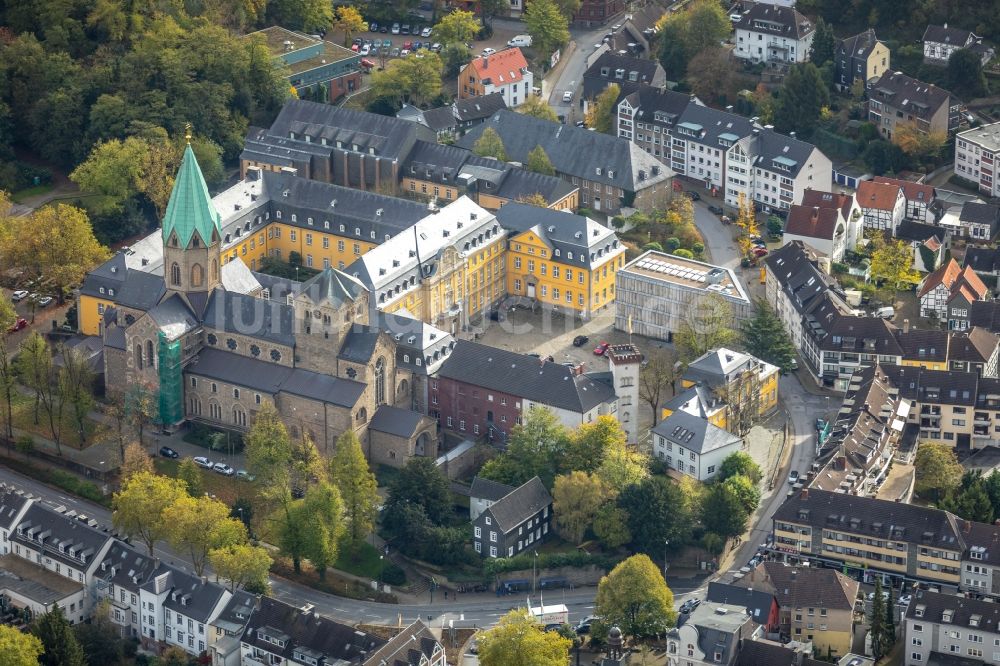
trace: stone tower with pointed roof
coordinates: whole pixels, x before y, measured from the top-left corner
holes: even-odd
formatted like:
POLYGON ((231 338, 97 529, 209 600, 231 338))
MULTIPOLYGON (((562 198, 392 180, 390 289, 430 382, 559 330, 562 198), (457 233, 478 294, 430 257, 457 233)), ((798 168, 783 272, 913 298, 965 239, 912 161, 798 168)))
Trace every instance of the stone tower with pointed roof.
POLYGON ((162 233, 164 248, 164 279, 168 290, 182 295, 196 313, 201 313, 211 291, 220 285, 221 218, 214 206, 202 173, 189 142, 185 149, 163 220, 162 233))
POLYGON ((367 326, 370 320, 369 305, 369 293, 360 281, 336 269, 326 268, 322 272, 305 282, 294 302, 296 326, 296 351, 299 365, 317 371, 329 371, 330 360, 338 354, 352 326, 367 326))

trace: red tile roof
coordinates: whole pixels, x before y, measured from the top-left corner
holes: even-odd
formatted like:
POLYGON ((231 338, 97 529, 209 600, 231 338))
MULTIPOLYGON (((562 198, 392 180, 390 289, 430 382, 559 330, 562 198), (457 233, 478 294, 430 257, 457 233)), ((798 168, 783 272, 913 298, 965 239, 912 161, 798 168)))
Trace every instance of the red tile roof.
POLYGON ((859 184, 857 191, 857 199, 860 206, 865 209, 874 209, 890 211, 894 209, 899 194, 900 186, 872 181, 864 181, 859 184))
POLYGON ((952 258, 948 263, 943 265, 934 272, 926 277, 919 290, 918 297, 920 299, 939 285, 944 285, 952 296, 960 293, 970 302, 985 299, 990 291, 971 267, 967 266, 961 270, 956 261, 952 258))
POLYGON ((978 298, 974 300, 983 300, 988 294, 988 288, 981 279, 970 266, 966 266, 962 271, 959 277, 959 281, 964 283, 971 288, 978 298))
POLYGON ((876 176, 873 182, 896 185, 902 188, 905 196, 908 201, 918 201, 928 204, 934 200, 935 196, 935 189, 933 186, 906 180, 894 179, 882 176, 876 176))
POLYGON ((917 298, 921 298, 938 286, 942 284, 950 291, 955 282, 961 273, 961 270, 956 261, 952 258, 948 263, 944 264, 925 278, 921 286, 917 298))
POLYGON ((828 240, 832 240, 840 216, 838 208, 825 208, 803 205, 792 205, 789 211, 785 227, 785 233, 806 237, 828 240))
POLYGON ((854 198, 851 194, 841 192, 837 193, 826 192, 819 190, 807 190, 803 192, 801 204, 810 207, 816 206, 823 208, 839 208, 845 220, 849 218, 854 198))
POLYGON ((520 49, 515 47, 502 50, 494 54, 473 59, 470 64, 474 68, 477 78, 485 83, 487 79, 493 86, 502 86, 521 81, 523 77, 522 69, 527 70, 528 64, 520 49))

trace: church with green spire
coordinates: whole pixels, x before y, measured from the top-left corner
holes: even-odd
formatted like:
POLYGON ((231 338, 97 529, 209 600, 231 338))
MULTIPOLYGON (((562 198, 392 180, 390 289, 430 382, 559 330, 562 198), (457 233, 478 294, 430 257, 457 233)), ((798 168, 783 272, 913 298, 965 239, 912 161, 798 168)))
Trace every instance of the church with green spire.
MULTIPOLYGON (((321 452, 328 452, 345 430, 355 431, 373 462, 401 465, 414 455, 437 455, 437 422, 414 409, 415 366, 398 363, 397 340, 424 338, 426 324, 403 316, 372 327, 369 293, 359 280, 331 267, 302 283, 251 271, 241 260, 222 262, 224 223, 217 200, 212 198, 190 143, 185 147, 160 230, 119 253, 87 276, 80 291, 98 294, 112 304, 100 310, 105 386, 112 395, 139 392, 150 395, 157 406, 156 422, 169 430, 193 421, 229 431, 246 432, 258 412, 269 404, 279 412, 293 437, 313 440, 321 452)), ((455 341, 441 330, 439 344, 455 341)), ((228 191, 217 196, 224 201, 228 191)))

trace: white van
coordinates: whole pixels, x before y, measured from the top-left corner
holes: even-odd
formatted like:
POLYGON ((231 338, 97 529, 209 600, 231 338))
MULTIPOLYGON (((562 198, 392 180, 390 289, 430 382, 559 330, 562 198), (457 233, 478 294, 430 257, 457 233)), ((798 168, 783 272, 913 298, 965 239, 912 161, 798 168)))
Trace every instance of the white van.
POLYGON ((890 306, 878 308, 875 312, 875 316, 880 318, 887 319, 892 319, 895 315, 894 307, 890 306))
POLYGON ((532 44, 532 37, 527 34, 523 34, 519 35, 516 35, 507 42, 507 47, 530 47, 532 44))

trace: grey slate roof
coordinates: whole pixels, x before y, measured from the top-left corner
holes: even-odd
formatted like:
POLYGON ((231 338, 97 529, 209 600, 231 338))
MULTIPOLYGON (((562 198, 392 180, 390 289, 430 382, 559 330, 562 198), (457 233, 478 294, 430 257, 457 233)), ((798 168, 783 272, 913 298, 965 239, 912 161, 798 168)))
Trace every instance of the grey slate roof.
POLYGON ((9 591, 43 605, 47 606, 56 602, 67 603, 67 598, 83 589, 83 584, 53 572, 14 554, 10 553, 0 556, 0 590, 9 591))
POLYGON ((1000 206, 992 204, 973 202, 968 202, 963 205, 959 218, 961 222, 967 224, 988 225, 990 229, 990 237, 994 236, 1000 229, 1000 206))
MULTIPOLYGON (((503 206, 496 212, 496 216, 503 227, 513 232, 518 233, 537 227, 536 232, 554 249, 561 250, 561 257, 567 257, 571 251, 575 257, 588 257, 591 252, 603 255, 618 250, 620 243, 612 230, 584 216, 520 203, 510 203, 503 206)), ((567 259, 562 263, 570 263, 567 259)))
POLYGON ((125 329, 117 326, 109 329, 104 339, 105 346, 114 349, 125 350, 126 344, 125 329))
POLYGON ((255 607, 255 595, 243 590, 236 590, 225 606, 213 622, 213 625, 224 630, 227 634, 241 635, 255 607))
POLYGON ((922 42, 933 42, 952 45, 964 46, 975 37, 974 33, 964 29, 952 27, 935 25, 928 25, 922 38, 922 42))
POLYGON ((855 57, 863 59, 867 58, 875 47, 879 42, 874 30, 870 28, 868 30, 839 41, 838 45, 839 57, 855 57))
POLYGON ((815 148, 812 144, 779 133, 768 129, 760 129, 754 139, 756 159, 753 166, 772 170, 776 169, 775 163, 777 159, 790 160, 794 163, 787 172, 793 178, 797 176, 808 160, 815 148))
POLYGON ((979 376, 974 373, 940 370, 933 370, 912 366, 903 366, 886 364, 880 366, 893 386, 899 389, 899 395, 904 398, 917 401, 959 405, 974 405, 977 398, 979 376))
POLYGON ((454 337, 446 332, 411 316, 403 310, 392 313, 386 313, 376 310, 377 327, 395 339, 397 367, 407 369, 417 374, 426 375, 436 372, 439 365, 455 343, 454 337))
POLYGON ((555 176, 532 172, 522 168, 510 167, 505 170, 498 190, 496 194, 500 197, 514 202, 523 197, 529 197, 535 194, 541 194, 547 202, 553 203, 569 195, 577 188, 564 180, 555 176))
POLYGON ((9 531, 13 528, 13 523, 20 512, 29 501, 23 494, 18 494, 13 487, 9 487, 4 485, 0 485, 0 527, 9 531))
POLYGON ((426 417, 416 411, 401 409, 385 404, 378 407, 369 424, 369 429, 398 437, 409 438, 414 436, 426 417))
POLYGON ((97 577, 104 581, 138 594, 141 587, 149 582, 159 574, 169 571, 168 567, 157 559, 136 550, 130 545, 122 541, 115 539, 95 573, 97 577))
POLYGON ((491 513, 499 528, 508 533, 529 518, 553 503, 552 497, 540 479, 536 476, 491 505, 486 511, 491 513))
POLYGON ((982 273, 990 273, 1000 270, 1000 249, 993 247, 982 247, 969 245, 966 250, 963 267, 971 267, 975 272, 982 273))
POLYGON ((417 141, 401 170, 404 177, 409 176, 432 182, 445 183, 456 186, 456 179, 463 165, 472 155, 470 151, 459 147, 425 141, 417 141))
POLYGON ((532 117, 504 109, 495 114, 485 123, 472 128, 456 145, 471 149, 486 127, 493 128, 500 136, 510 160, 527 163, 528 152, 540 145, 546 151, 556 171, 563 176, 573 176, 634 192, 668 179, 670 171, 656 159, 628 140, 532 117), (640 170, 645 178, 640 179, 640 170))
POLYGON ((364 286, 350 275, 332 268, 327 268, 302 284, 297 292, 306 294, 313 303, 325 303, 337 308, 347 303, 353 303, 364 290, 364 286))
POLYGON ((507 108, 502 93, 492 93, 492 94, 456 100, 453 104, 454 114, 460 122, 470 122, 476 120, 483 120, 498 111, 507 108))
POLYGON ((828 330, 829 334, 819 341, 819 349, 831 351, 852 352, 895 356, 903 353, 896 336, 896 327, 882 318, 847 315, 842 315, 831 322, 828 330))
POLYGON ((174 340, 197 327, 198 323, 197 317, 178 294, 173 294, 150 310, 148 314, 166 336, 168 340, 174 340))
POLYGON ((439 371, 439 377, 446 378, 485 388, 523 397, 535 402, 577 413, 583 413, 600 404, 614 399, 614 390, 603 383, 594 380, 586 375, 574 375, 572 369, 559 363, 545 363, 536 358, 460 339, 439 371))
POLYGON ((978 363, 986 362, 996 350, 1000 338, 996 334, 982 327, 974 326, 966 331, 960 332, 953 332, 951 337, 948 355, 950 359, 978 363))
MULTIPOLYGON (((754 126, 749 119, 736 114, 689 102, 673 126, 683 126, 687 131, 682 134, 685 140, 693 141, 716 149, 720 148, 720 137, 732 143, 741 138, 751 135, 754 126)), ((674 133, 679 134, 680 130, 675 128, 674 133)))
POLYGON ((738 30, 747 30, 792 39, 802 39, 814 31, 815 26, 809 19, 791 7, 759 3, 744 12, 740 21, 734 26, 738 30))
POLYGON ((895 234, 896 238, 913 242, 921 243, 933 237, 939 240, 943 242, 946 230, 940 227, 934 225, 912 221, 913 220, 905 220, 896 227, 895 234))
POLYGON ((942 105, 957 104, 957 99, 953 100, 950 92, 932 84, 928 84, 898 72, 887 71, 869 87, 869 98, 877 100, 894 109, 906 111, 916 117, 929 121, 942 105))
POLYGON ((363 657, 384 645, 385 641, 373 635, 313 613, 304 613, 298 608, 269 597, 261 597, 258 606, 251 615, 249 623, 241 639, 243 643, 289 659, 297 649, 312 650, 326 656, 326 663, 359 663, 363 657), (263 640, 257 635, 260 630, 271 635, 284 634, 288 641, 284 648, 263 640))
MULTIPOLYGON (((207 623, 212 619, 213 611, 227 591, 225 587, 209 582, 176 568, 168 567, 168 586, 170 590, 163 603, 163 607, 191 618, 196 622, 207 623)), ((144 587, 148 588, 155 583, 151 582, 144 587)))
POLYGON ((118 252, 105 262, 88 273, 80 287, 81 294, 102 298, 108 298, 108 289, 118 291, 125 280, 127 269, 124 253, 118 252), (99 291, 103 286, 104 292, 99 291))
POLYGON ((631 107, 639 109, 636 116, 636 121, 649 122, 654 122, 658 124, 672 126, 674 123, 687 108, 689 104, 702 104, 694 96, 646 85, 640 85, 636 90, 625 96, 631 107), (663 122, 656 120, 656 112, 661 112, 669 122, 663 122))
POLYGON ((410 625, 397 634, 368 658, 365 663, 374 666, 420 666, 422 658, 430 659, 436 650, 443 650, 443 648, 426 624, 418 618, 410 625))
POLYGON ((614 83, 619 85, 623 92, 626 85, 630 84, 635 85, 641 83, 654 86, 662 86, 666 79, 665 72, 657 59, 642 59, 626 55, 621 55, 610 51, 606 51, 594 61, 590 67, 583 74, 584 83, 583 94, 585 99, 593 99, 609 86, 614 83), (623 70, 622 78, 618 78, 617 74, 618 70, 623 70))
POLYGON ((365 325, 355 324, 349 330, 339 351, 338 358, 359 363, 367 363, 371 360, 376 348, 381 332, 377 329, 365 325))
POLYGON ((281 387, 281 391, 300 396, 349 408, 354 407, 362 395, 366 387, 364 383, 334 377, 304 370, 295 369, 281 387))
POLYGON ((127 278, 116 293, 114 300, 118 305, 138 310, 147 311, 154 307, 161 299, 167 290, 164 281, 161 276, 130 268, 127 272, 127 278))
POLYGON ((469 492, 470 497, 495 502, 501 499, 515 490, 512 486, 481 477, 477 475, 473 480, 469 492))
POLYGON ((425 110, 422 114, 424 122, 428 127, 436 132, 455 127, 457 124, 457 120, 454 115, 451 107, 447 106, 425 110))
POLYGON ((1000 633, 1000 605, 991 602, 925 590, 919 590, 914 593, 906 612, 906 619, 921 619, 927 623, 942 624, 944 611, 952 611, 950 624, 987 633, 1000 633), (974 625, 971 620, 973 616, 979 616, 979 621, 974 625))
POLYGON ((284 303, 216 289, 212 292, 203 318, 204 327, 223 332, 243 335, 288 346, 294 346, 294 308, 284 303))
POLYGON ((710 602, 741 606, 745 607, 754 622, 761 625, 766 624, 772 607, 775 602, 774 596, 764 591, 745 588, 719 582, 710 582, 707 590, 706 601, 710 602))
POLYGON ((699 417, 683 411, 674 411, 668 418, 661 421, 653 428, 653 432, 671 442, 702 455, 718 449, 733 445, 740 445, 741 439, 699 417))
POLYGON ((969 325, 981 327, 995 333, 1000 333, 1000 302, 992 301, 976 301, 970 304, 969 317, 969 325))
POLYGON ((68 517, 45 505, 33 503, 25 512, 23 516, 9 536, 11 540, 28 546, 36 550, 41 548, 46 556, 77 569, 87 570, 93 565, 94 559, 112 536, 71 517, 68 517), (45 535, 44 543, 40 546, 37 540, 29 537, 29 532, 34 532, 35 536, 45 535), (72 556, 59 548, 65 544, 67 550, 71 545, 76 556, 72 556), (16 530, 24 530, 24 534, 18 534, 16 530))

